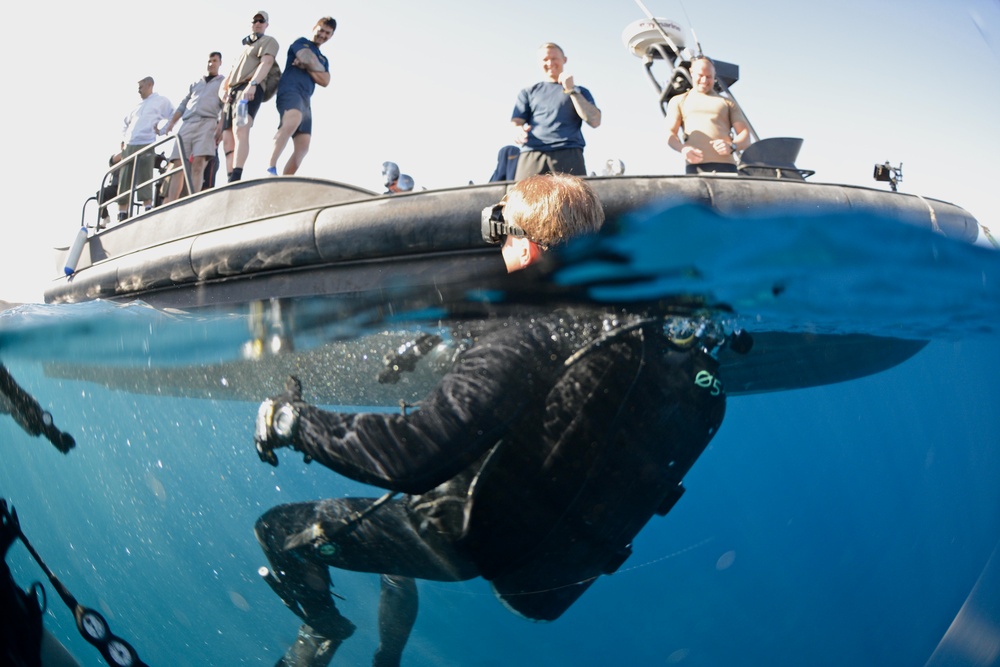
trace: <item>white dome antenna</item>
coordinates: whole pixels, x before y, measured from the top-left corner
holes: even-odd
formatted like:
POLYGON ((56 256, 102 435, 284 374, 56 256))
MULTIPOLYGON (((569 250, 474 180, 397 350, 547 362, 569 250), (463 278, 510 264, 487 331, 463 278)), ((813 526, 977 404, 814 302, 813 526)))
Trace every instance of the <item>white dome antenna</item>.
POLYGON ((665 48, 672 52, 667 54, 671 59, 681 55, 685 45, 683 30, 680 25, 670 19, 662 18, 644 18, 630 24, 623 30, 622 39, 627 49, 636 56, 644 59, 662 57, 661 50, 665 48))

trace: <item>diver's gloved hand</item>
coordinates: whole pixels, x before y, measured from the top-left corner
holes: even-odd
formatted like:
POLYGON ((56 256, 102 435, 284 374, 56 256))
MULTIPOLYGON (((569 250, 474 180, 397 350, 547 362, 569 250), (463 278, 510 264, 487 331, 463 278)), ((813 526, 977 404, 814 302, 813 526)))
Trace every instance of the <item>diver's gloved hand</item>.
POLYGON ((10 547, 16 539, 20 536, 21 532, 17 512, 11 505, 8 509, 7 499, 0 499, 0 555, 2 555, 4 560, 10 547))
POLYGON ((300 380, 290 375, 286 382, 285 392, 262 402, 258 411, 255 432, 255 445, 260 460, 274 466, 278 466, 278 458, 273 450, 292 445, 297 437, 299 412, 307 404, 301 400, 302 391, 300 380))

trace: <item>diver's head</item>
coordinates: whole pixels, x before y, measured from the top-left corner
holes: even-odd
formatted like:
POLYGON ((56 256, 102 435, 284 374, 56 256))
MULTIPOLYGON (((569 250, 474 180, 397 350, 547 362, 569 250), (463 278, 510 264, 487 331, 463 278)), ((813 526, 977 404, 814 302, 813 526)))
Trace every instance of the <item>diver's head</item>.
POLYGON ((521 269, 538 260, 544 250, 578 236, 598 232, 605 219, 603 208, 594 190, 579 177, 566 174, 546 174, 529 177, 518 182, 510 189, 501 204, 500 216, 509 230, 504 240, 502 251, 508 271, 521 269))

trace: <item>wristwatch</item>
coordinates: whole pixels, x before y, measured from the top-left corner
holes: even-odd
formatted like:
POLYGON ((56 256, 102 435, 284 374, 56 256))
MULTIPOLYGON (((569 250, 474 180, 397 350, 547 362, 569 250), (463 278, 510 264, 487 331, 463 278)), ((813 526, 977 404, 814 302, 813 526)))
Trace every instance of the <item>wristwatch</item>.
POLYGON ((254 80, 253 80, 247 85, 252 86, 258 86, 258 82, 254 80))
POLYGON ((731 142, 730 145, 731 152, 734 153, 738 150, 737 146, 735 142, 731 142))
POLYGON ((564 91, 565 93, 570 95, 577 94, 581 92, 579 88, 578 87, 574 87, 574 88, 564 91))
POLYGON ((272 428, 275 434, 280 438, 284 440, 291 440, 294 436, 297 429, 299 416, 298 411, 292 404, 285 403, 275 411, 272 417, 272 428))

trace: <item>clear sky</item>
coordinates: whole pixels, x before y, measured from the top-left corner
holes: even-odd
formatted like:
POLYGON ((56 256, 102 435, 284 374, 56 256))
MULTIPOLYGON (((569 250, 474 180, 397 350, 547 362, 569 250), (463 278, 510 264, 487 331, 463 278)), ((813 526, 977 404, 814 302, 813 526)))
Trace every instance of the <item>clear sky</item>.
MULTIPOLYGON (((139 101, 136 82, 147 74, 156 80, 155 90, 176 104, 204 69, 209 51, 223 52, 223 72, 233 63, 257 8, 270 12, 270 30, 284 50, 325 14, 338 19, 338 31, 323 49, 331 64, 332 84, 313 95, 313 148, 299 173, 381 190, 380 163, 393 159, 421 189, 485 182, 494 169, 498 149, 511 142, 510 114, 518 89, 542 79, 536 46, 550 40, 564 47, 577 84, 590 88, 604 116, 600 129, 585 128, 587 165, 597 172, 610 157, 624 160, 627 174, 675 174, 683 169, 679 155, 669 149, 655 91, 640 61, 623 47, 622 29, 644 15, 634 0, 572 0, 484 2, 476 0, 356 0, 345 2, 258 3, 177 0, 167 3, 112 2, 53 6, 34 2, 16 3, 5 10, 5 40, 11 45, 4 107, 6 228, 9 238, 0 251, 0 301, 41 301, 44 284, 58 272, 53 247, 69 245, 80 224, 83 202, 98 189, 109 156, 119 145, 124 115, 139 101)), ((995 232, 1000 230, 996 203, 1000 61, 1000 4, 997 0, 804 2, 788 0, 646 0, 652 13, 693 27, 706 55, 740 65, 741 79, 732 89, 760 137, 792 136, 806 139, 797 165, 817 171, 812 181, 871 185, 874 163, 903 163, 902 191, 959 203, 995 232)), ((245 178, 263 175, 278 117, 272 100, 262 111, 253 130, 245 178)))

